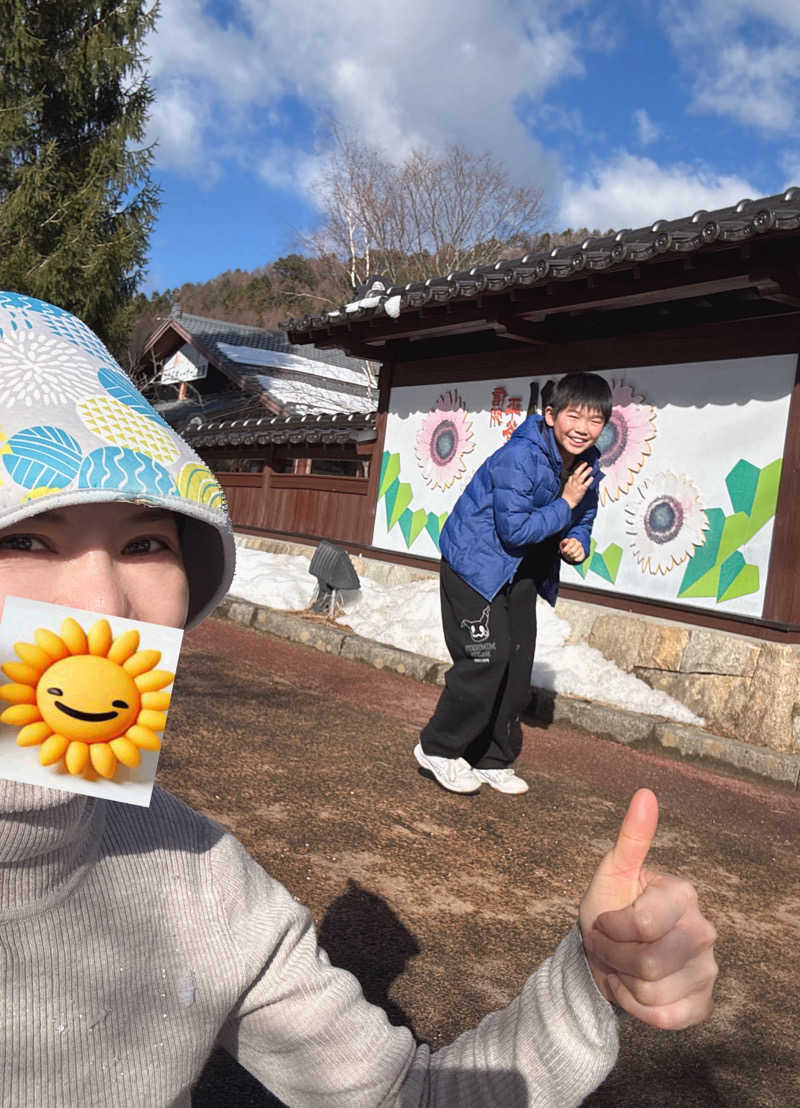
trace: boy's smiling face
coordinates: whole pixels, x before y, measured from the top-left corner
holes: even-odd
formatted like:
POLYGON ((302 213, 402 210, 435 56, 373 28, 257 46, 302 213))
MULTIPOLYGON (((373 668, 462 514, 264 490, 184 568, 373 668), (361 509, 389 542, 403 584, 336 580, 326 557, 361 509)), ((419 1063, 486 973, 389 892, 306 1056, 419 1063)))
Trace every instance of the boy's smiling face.
POLYGON ((186 624, 190 592, 181 554, 177 523, 174 513, 123 502, 76 505, 32 516, 0 532, 0 612, 6 596, 16 596, 180 628, 186 624))
POLYGON ((544 417, 546 424, 553 429, 555 439, 564 462, 570 462, 595 443, 604 429, 606 421, 602 413, 598 410, 576 405, 569 405, 554 415, 552 407, 545 407, 544 417))

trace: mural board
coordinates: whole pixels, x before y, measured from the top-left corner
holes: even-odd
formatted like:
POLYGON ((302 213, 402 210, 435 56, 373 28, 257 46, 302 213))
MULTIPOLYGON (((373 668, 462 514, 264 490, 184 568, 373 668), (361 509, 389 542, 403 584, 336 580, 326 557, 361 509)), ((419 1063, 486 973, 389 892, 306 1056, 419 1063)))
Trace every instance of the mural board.
MULTIPOLYGON (((751 617, 761 616, 790 399, 797 362, 795 354, 604 371, 614 397, 614 412, 599 442, 604 474, 590 557, 579 567, 562 566, 562 582, 751 617)), ((500 447, 527 414, 532 386, 542 385, 547 378, 521 377, 393 388, 390 399, 373 543, 378 548, 439 557, 439 534, 451 508, 482 461, 500 447)))

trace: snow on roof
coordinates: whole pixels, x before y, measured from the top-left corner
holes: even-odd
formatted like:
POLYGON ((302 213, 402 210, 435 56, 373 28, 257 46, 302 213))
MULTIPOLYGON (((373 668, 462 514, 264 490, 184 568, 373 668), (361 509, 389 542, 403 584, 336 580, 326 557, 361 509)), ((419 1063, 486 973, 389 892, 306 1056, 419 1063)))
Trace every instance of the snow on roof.
POLYGON ((331 412, 369 412, 375 408, 375 400, 367 395, 355 395, 351 392, 337 390, 323 384, 316 384, 310 378, 300 379, 289 378, 278 375, 258 374, 257 379, 261 388, 287 409, 298 415, 331 412))
POLYGON ((274 372, 257 372, 251 375, 257 380, 259 387, 290 412, 300 415, 324 412, 368 412, 375 408, 374 385, 366 371, 323 363, 303 356, 257 347, 218 342, 216 346, 227 359, 251 370, 263 368, 274 372))
POLYGON ((347 382, 363 386, 368 384, 366 372, 339 366, 309 358, 272 349, 266 349, 217 341, 216 346, 227 357, 238 364, 275 368, 292 369, 338 381, 347 382))

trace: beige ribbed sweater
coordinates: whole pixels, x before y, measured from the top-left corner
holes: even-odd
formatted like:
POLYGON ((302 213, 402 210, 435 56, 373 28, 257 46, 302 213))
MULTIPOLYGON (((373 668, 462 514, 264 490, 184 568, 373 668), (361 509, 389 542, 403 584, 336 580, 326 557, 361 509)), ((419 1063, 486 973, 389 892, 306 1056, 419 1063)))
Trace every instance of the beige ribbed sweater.
POLYGON ((460 1108, 494 1105, 568 1106, 578 1104, 604 1078, 617 1056, 617 1028, 612 1009, 594 987, 575 928, 509 1006, 434 1055, 366 1002, 354 977, 331 966, 317 944, 307 911, 247 855, 235 838, 156 788, 150 810, 0 781, 0 955, 2 959, 0 1105, 16 1108, 154 1108, 190 1105, 190 1090, 214 1045, 222 1043, 264 1084, 291 1106, 433 1105, 460 1108))

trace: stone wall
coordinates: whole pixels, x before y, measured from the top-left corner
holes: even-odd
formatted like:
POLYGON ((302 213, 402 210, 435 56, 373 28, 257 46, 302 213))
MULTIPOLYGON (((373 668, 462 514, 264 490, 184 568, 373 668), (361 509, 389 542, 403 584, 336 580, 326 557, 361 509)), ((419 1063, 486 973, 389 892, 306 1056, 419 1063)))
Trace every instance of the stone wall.
MULTIPOLYGON (((784 754, 800 754, 800 651, 796 648, 744 636, 614 611, 599 605, 560 599, 555 613, 570 625, 569 643, 586 642, 625 671, 634 674, 655 689, 663 690, 704 719, 707 731, 784 754)), ((431 571, 354 555, 351 559, 358 574, 388 585, 431 576, 431 571)), ((312 556, 315 547, 243 535, 236 538, 240 544, 269 551, 312 556)))
POLYGON ((743 636, 618 612, 579 602, 560 600, 555 611, 571 625, 570 643, 584 641, 626 671, 634 674, 655 689, 663 690, 704 718, 707 730, 783 753, 800 753, 800 653, 794 647, 743 636))

